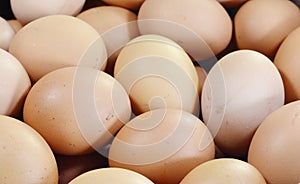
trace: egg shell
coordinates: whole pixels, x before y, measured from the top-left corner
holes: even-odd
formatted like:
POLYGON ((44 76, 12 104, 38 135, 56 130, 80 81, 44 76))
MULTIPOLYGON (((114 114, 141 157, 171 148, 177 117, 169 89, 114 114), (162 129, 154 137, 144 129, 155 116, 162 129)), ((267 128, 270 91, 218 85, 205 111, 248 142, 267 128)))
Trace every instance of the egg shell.
POLYGON ((150 179, 157 184, 170 184, 179 183, 188 172, 198 165, 206 161, 213 159, 215 155, 215 146, 211 135, 207 128, 200 119, 190 113, 176 109, 156 109, 142 114, 134 118, 130 121, 118 132, 111 145, 109 152, 109 165, 112 167, 119 167, 132 170, 142 174, 150 179))
POLYGON ((222 183, 226 184, 230 183, 257 184, 266 184, 265 180, 261 173, 253 166, 246 162, 237 159, 229 158, 221 158, 219 159, 214 159, 201 164, 188 173, 180 183, 181 184, 193 184, 197 183, 206 184, 222 184, 222 183))
POLYGON ((84 67, 65 67, 49 73, 40 79, 30 90, 24 105, 24 118, 25 122, 37 130, 47 141, 53 150, 57 153, 67 155, 78 155, 88 153, 101 148, 107 144, 115 133, 130 119, 131 113, 131 108, 129 98, 123 87, 111 76, 101 71, 84 67))
POLYGON ((15 32, 13 28, 11 26, 4 18, 0 17, 0 48, 6 50, 8 50, 10 44, 15 34, 15 32))
POLYGON ((110 5, 113 5, 118 6, 132 10, 138 10, 145 0, 125 0, 127 1, 121 0, 101 0, 104 2, 110 5))
POLYGON ((14 15, 22 24, 26 24, 36 19, 50 15, 55 15, 59 14, 66 15, 75 15, 79 13, 83 7, 85 0, 54 0, 50 1, 38 2, 34 0, 25 0, 27 1, 19 0, 10 0, 11 9, 12 9, 14 15))
POLYGON ((216 144, 226 155, 233 157, 246 157, 251 139, 257 128, 267 115, 280 107, 284 104, 284 89, 282 79, 277 69, 270 59, 258 52, 250 50, 238 50, 230 53, 219 60, 209 72, 203 87, 201 99, 202 114, 204 121, 214 136, 216 144))
POLYGON ((234 24, 236 41, 239 49, 249 49, 259 51, 273 60, 278 48, 287 35, 296 28, 300 25, 300 10, 293 2, 286 0, 272 1, 274 0, 252 0, 248 1, 239 9, 234 18, 234 24))
POLYGON ((261 124, 254 135, 249 149, 248 162, 256 167, 264 176, 269 184, 288 183, 299 183, 300 179, 299 171, 300 169, 300 159, 299 161, 300 150, 299 146, 300 140, 300 136, 299 132, 300 126, 300 119, 299 115, 300 111, 300 101, 295 101, 284 106, 270 114, 261 124))
POLYGON ((72 180, 69 184, 94 184, 95 182, 100 183, 121 184, 154 184, 153 182, 144 176, 136 172, 127 169, 119 168, 99 168, 101 169, 97 169, 84 173, 81 175, 72 180))
POLYGON ((93 152, 93 153, 82 155, 76 156, 72 156, 60 155, 56 154, 55 157, 57 161, 58 168, 59 174, 59 184, 67 184, 72 180, 78 176, 86 172, 96 169, 106 167, 108 167, 108 159, 97 152, 93 152))
POLYGON ((44 75, 56 69, 69 66, 86 66, 103 70, 105 69, 107 56, 104 43, 98 32, 91 26, 85 22, 77 18, 66 15, 51 15, 37 19, 24 26, 21 30, 19 30, 11 42, 9 49, 9 52, 15 56, 23 65, 28 73, 33 83, 39 79, 44 75))
POLYGON ((4 184, 21 183, 57 184, 58 182, 58 171, 56 161, 52 151, 42 136, 29 126, 22 122, 18 120, 4 115, 0 115, 0 166, 0 183, 4 184))
POLYGON ((198 100, 199 96, 199 84, 196 70, 191 60, 184 50, 177 44, 173 41, 164 37, 156 35, 143 35, 132 40, 122 49, 115 63, 114 74, 115 78, 122 84, 130 96, 134 113, 137 115, 152 109, 168 107, 182 109, 199 115, 199 104, 198 100))
POLYGON ((13 29, 14 29, 15 33, 19 31, 23 26, 22 23, 21 24, 18 20, 14 19, 11 19, 7 21, 13 29))
POLYGON ((78 18, 86 22, 96 29, 103 39, 106 47, 108 57, 108 61, 106 71, 111 74, 113 73, 114 64, 117 57, 119 53, 121 48, 127 44, 130 40, 140 35, 137 25, 137 15, 129 10, 120 7, 112 6, 101 6, 89 9, 80 13, 77 17, 78 18))
POLYGON ((287 103, 298 100, 300 99, 300 89, 299 82, 300 74, 298 69, 300 66, 299 58, 300 56, 299 52, 297 48, 300 46, 299 41, 300 43, 300 28, 297 28, 288 35, 288 36, 283 42, 278 50, 274 60, 274 63, 280 72, 281 75, 284 83, 285 91, 285 103, 287 103))
POLYGON ((23 104, 27 94, 31 88, 31 84, 30 79, 27 73, 24 68, 18 60, 12 55, 6 51, 0 48, 0 99, 1 103, 0 108, 0 114, 12 116, 17 118, 21 118, 22 112, 23 104))
POLYGON ((187 0, 166 0, 162 1, 158 0, 153 0, 151 1, 145 1, 140 8, 138 15, 138 24, 141 34, 157 34, 168 37, 176 42, 181 46, 197 61, 209 58, 219 53, 226 48, 230 41, 232 36, 232 22, 228 14, 221 4, 214 0, 205 1, 193 0, 185 1, 187 0))

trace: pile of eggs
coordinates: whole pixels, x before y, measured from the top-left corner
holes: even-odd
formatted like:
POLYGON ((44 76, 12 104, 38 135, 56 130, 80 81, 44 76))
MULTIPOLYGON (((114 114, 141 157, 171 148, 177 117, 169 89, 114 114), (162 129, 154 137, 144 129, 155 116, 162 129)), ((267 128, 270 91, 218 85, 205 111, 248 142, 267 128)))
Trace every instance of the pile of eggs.
POLYGON ((300 1, 291 0, 75 0, 36 1, 32 0, 7 0, 0 3, 0 79, 0 183, 5 184, 23 183, 58 184, 116 183, 121 184, 169 184, 224 183, 275 184, 300 183, 300 74, 299 70, 300 64, 300 1))

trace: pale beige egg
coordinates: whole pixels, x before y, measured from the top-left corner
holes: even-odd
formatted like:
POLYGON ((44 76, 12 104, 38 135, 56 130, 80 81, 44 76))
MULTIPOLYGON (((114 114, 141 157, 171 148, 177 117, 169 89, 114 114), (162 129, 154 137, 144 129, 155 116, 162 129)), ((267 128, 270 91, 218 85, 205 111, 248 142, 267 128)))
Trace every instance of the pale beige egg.
POLYGON ((13 28, 4 18, 0 17, 0 48, 6 50, 8 50, 10 44, 15 34, 15 32, 13 28))

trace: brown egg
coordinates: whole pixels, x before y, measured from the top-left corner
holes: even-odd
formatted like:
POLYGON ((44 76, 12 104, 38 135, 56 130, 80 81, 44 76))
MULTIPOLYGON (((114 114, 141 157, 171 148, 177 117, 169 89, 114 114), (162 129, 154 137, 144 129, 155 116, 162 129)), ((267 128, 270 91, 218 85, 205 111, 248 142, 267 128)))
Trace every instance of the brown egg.
POLYGON ((242 5, 244 2, 249 1, 247 0, 218 0, 220 3, 226 7, 234 7, 242 5))
POLYGON ((199 81, 199 83, 200 93, 201 93, 203 85, 207 76, 207 73, 205 69, 200 66, 195 66, 199 81))
POLYGON ((8 50, 10 44, 15 34, 15 32, 13 28, 11 26, 4 18, 0 17, 0 48, 6 50, 8 50))
POLYGON ((300 27, 299 27, 289 34, 288 36, 281 45, 275 57, 274 62, 274 63, 279 70, 283 79, 285 90, 285 102, 288 103, 296 100, 300 100, 300 89, 299 82, 300 74, 298 69, 300 65, 299 59, 300 55, 298 48, 300 45, 300 27))
POLYGON ((237 44, 240 49, 250 49, 258 51, 273 59, 276 53, 278 48, 286 36, 297 27, 300 25, 300 11, 298 7, 292 2, 287 0, 252 0, 246 2, 238 11, 235 16, 234 20, 235 30, 235 35, 237 44))
POLYGON ((157 184, 170 184, 179 183, 186 174, 198 165, 206 161, 213 159, 215 155, 215 146, 210 133, 202 121, 195 116, 187 112, 176 109, 157 109, 142 114, 129 121, 118 133, 112 143, 109 152, 109 165, 112 167, 119 167, 129 169, 140 173, 147 177, 157 184))
POLYGON ((299 132, 300 126, 300 119, 299 115, 300 111, 300 101, 295 101, 284 106, 270 114, 262 123, 257 130, 253 138, 249 149, 248 162, 256 167, 263 175, 269 184, 299 183, 300 179, 299 171, 300 169, 300 161, 299 157, 300 153, 300 146, 299 148, 300 136, 299 132))
POLYGON ((206 184, 231 184, 235 183, 252 184, 267 184, 264 178, 258 170, 254 167, 246 162, 237 159, 229 158, 222 158, 220 159, 214 159, 201 164, 188 173, 180 183, 181 184, 193 184, 197 183, 206 184))
POLYGON ((78 18, 86 22, 96 29, 103 39, 107 50, 108 60, 107 66, 106 70, 112 74, 115 61, 119 53, 120 49, 128 43, 132 39, 139 36, 139 31, 137 25, 137 16, 132 12, 124 8, 113 6, 101 6, 99 7, 91 8, 79 14, 77 17, 78 18))
POLYGON ((196 70, 191 60, 184 50, 177 44, 173 41, 164 37, 156 35, 143 35, 132 40, 122 49, 117 59, 114 70, 114 76, 124 87, 130 96, 134 113, 137 115, 141 113, 149 111, 151 109, 164 108, 166 107, 182 109, 195 114, 199 114, 199 84, 196 70))
POLYGON ((14 19, 11 19, 7 21, 13 29, 14 29, 15 33, 19 31, 23 26, 18 20, 14 19))
POLYGON ((27 71, 32 81, 35 82, 44 75, 56 69, 68 66, 86 66, 104 70, 106 63, 106 49, 103 41, 98 32, 91 26, 85 22, 75 17, 64 15, 52 15, 37 19, 31 22, 18 31, 11 43, 8 51, 13 54, 23 65, 27 71))
POLYGON ((93 153, 83 155, 75 156, 55 155, 57 162, 59 174, 59 184, 67 184, 72 180, 78 176, 88 171, 104 167, 108 167, 108 159, 97 152, 93 152, 93 153))
POLYGON ((127 1, 121 0, 101 0, 104 2, 110 5, 120 6, 121 7, 133 10, 138 10, 145 0, 125 0, 127 1))
POLYGON ((49 146, 40 134, 39 134, 33 129, 29 126, 22 122, 16 119, 6 116, 0 115, 0 166, 0 183, 3 184, 31 183, 46 184, 58 184, 58 171, 55 158, 49 146))
POLYGON ((14 15, 22 24, 26 24, 34 20, 45 16, 52 15, 60 14, 65 15, 75 15, 80 12, 85 2, 85 0, 54 0, 50 1, 38 2, 34 0, 10 0, 11 9, 12 9, 14 15))
POLYGON ((22 113, 23 104, 26 96, 29 91, 31 87, 31 83, 29 77, 27 73, 19 61, 12 55, 6 51, 0 48, 0 105, 0 115, 7 115, 15 117, 20 117, 22 113))
POLYGON ((136 172, 127 169, 119 168, 100 168, 102 169, 97 169, 84 173, 71 181, 69 184, 89 184, 100 183, 119 184, 154 184, 153 182, 144 176, 136 172))
POLYGON ((56 153, 68 155, 77 155, 87 153, 102 147, 107 144, 112 137, 129 119, 131 115, 131 108, 129 98, 126 92, 120 84, 112 77, 104 72, 89 68, 83 67, 69 67, 59 69, 49 73, 40 79, 31 89, 26 99, 24 106, 24 121, 37 130, 47 141, 51 147, 56 153))
POLYGON ((226 155, 237 157, 246 157, 251 139, 257 128, 267 115, 280 107, 284 104, 284 89, 281 77, 277 69, 270 59, 258 52, 250 50, 238 50, 230 53, 219 60, 209 72, 203 87, 201 101, 202 113, 204 121, 214 136, 216 144, 226 155))
POLYGON ((175 41, 187 51, 194 59, 199 61, 205 59, 206 59, 219 53, 226 48, 230 41, 232 36, 232 22, 228 14, 221 4, 215 0, 204 1, 194 0, 166 0, 162 1, 158 0, 153 0, 151 1, 145 1, 141 7, 138 14, 138 24, 141 34, 158 34, 169 38, 175 41))

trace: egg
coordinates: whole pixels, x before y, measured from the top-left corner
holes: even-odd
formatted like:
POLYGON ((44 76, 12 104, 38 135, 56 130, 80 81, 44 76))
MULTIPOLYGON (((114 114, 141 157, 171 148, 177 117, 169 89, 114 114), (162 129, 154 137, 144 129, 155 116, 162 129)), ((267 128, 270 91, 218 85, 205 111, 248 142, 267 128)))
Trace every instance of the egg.
POLYGON ((220 3, 226 7, 234 7, 239 6, 246 2, 247 1, 249 0, 218 0, 220 3))
POLYGON ((263 175, 267 179, 268 184, 299 183, 300 179, 299 171, 300 169, 300 159, 299 161, 300 150, 299 146, 300 138, 299 130, 300 126, 300 119, 299 115, 300 109, 300 101, 296 101, 285 105, 267 116, 266 118, 259 127, 254 135, 249 149, 248 162, 256 167, 263 175))
POLYGON ((132 104, 133 111, 136 115, 154 109, 168 107, 182 109, 199 115, 199 104, 198 100, 199 96, 199 84, 196 70, 191 60, 184 50, 177 44, 173 41, 164 37, 156 35, 143 35, 132 40, 122 49, 116 61, 114 69, 114 77, 123 85, 130 97, 132 104))
POLYGON ((125 0, 127 1, 121 0, 101 0, 104 2, 110 5, 113 5, 118 6, 132 10, 138 10, 145 0, 125 0))
POLYGON ((58 168, 59 174, 59 184, 67 184, 72 180, 78 176, 86 172, 96 169, 106 167, 108 167, 108 159, 99 153, 97 152, 91 152, 93 153, 83 155, 75 156, 70 156, 60 155, 56 154, 55 157, 57 161, 58 168))
POLYGON ((92 26, 96 29, 103 39, 106 47, 108 57, 108 61, 106 69, 111 75, 113 72, 114 64, 120 50, 124 46, 132 39, 139 36, 139 31, 137 25, 137 15, 130 11, 124 8, 113 6, 100 6, 93 8, 89 9, 80 13, 77 17, 78 18, 86 22, 92 26))
POLYGON ((33 83, 34 83, 44 75, 56 69, 68 66, 86 66, 103 70, 105 69, 107 56, 105 45, 98 32, 91 26, 85 22, 77 18, 66 15, 51 15, 37 19, 24 26, 21 30, 19 30, 11 42, 9 49, 9 52, 15 56, 22 64, 28 73, 33 83))
POLYGON ((102 169, 97 169, 84 173, 81 175, 72 180, 69 184, 89 184, 100 183, 121 184, 154 184, 153 182, 144 176, 136 172, 127 169, 119 168, 100 168, 102 169))
POLYGON ((15 32, 15 33, 19 31, 23 26, 18 20, 15 19, 11 19, 6 22, 8 22, 15 32))
POLYGON ((199 82, 200 93, 202 90, 202 88, 204 83, 207 76, 207 72, 206 71, 203 67, 199 66, 195 66, 195 67, 197 74, 199 82))
POLYGON ((4 18, 0 17, 0 48, 6 50, 8 50, 10 44, 13 37, 14 37, 15 33, 14 29, 11 26, 4 18))
POLYGON ((269 57, 269 58, 273 60, 278 48, 287 35, 297 27, 300 25, 300 10, 293 2, 286 0, 273 1, 271 0, 252 0, 248 1, 239 9, 234 18, 234 24, 236 41, 239 49, 250 49, 258 51, 269 57))
POLYGON ((12 55, 6 51, 0 48, 0 99, 1 103, 0 108, 0 115, 7 115, 12 116, 18 118, 22 115, 22 111, 23 105, 25 98, 31 87, 31 82, 29 77, 27 73, 21 63, 12 55))
POLYGON ((75 15, 79 13, 83 7, 85 0, 54 0, 50 1, 38 2, 34 0, 25 0, 27 1, 19 0, 10 0, 11 9, 12 9, 14 15, 22 24, 26 24, 34 20, 45 16, 52 15, 60 14, 67 15, 75 15))
POLYGON ((52 151, 42 136, 29 126, 22 122, 18 120, 4 115, 0 115, 0 166, 0 183, 4 184, 23 183, 55 184, 59 183, 58 182, 58 171, 56 161, 52 151))
POLYGON ((198 165, 206 161, 213 159, 215 155, 215 146, 211 135, 207 128, 200 119, 188 112, 177 109, 156 109, 142 114, 132 119, 124 126, 123 126, 114 139, 109 150, 109 163, 110 167, 119 167, 135 171, 147 177, 157 184, 170 184, 179 183, 188 172, 198 165))
POLYGON ((257 184, 267 184, 264 178, 262 175, 255 167, 248 163, 237 159, 229 158, 221 158, 219 159, 214 159, 206 162, 196 167, 184 177, 180 184, 193 184, 197 183, 206 184, 226 184, 230 183, 257 184))
POLYGON ((131 108, 129 98, 123 87, 111 76, 101 71, 95 69, 84 67, 65 67, 49 73, 40 79, 30 90, 25 101, 23 114, 25 122, 38 131, 47 141, 55 153, 66 155, 78 155, 88 153, 100 149, 107 144, 116 132, 130 119, 131 113, 131 108))
POLYGON ((250 50, 240 50, 229 53, 218 61, 209 72, 203 87, 202 92, 201 101, 202 113, 204 121, 214 136, 216 145, 227 155, 234 157, 246 157, 252 137, 257 128, 267 115, 280 107, 284 104, 284 88, 282 79, 279 72, 271 60, 264 55, 256 51, 250 50))
POLYGON ((279 48, 274 60, 274 63, 279 70, 283 79, 285 90, 285 103, 287 103, 298 100, 300 99, 300 90, 299 81, 300 75, 298 71, 298 69, 300 65, 300 63, 298 59, 300 56, 298 49, 297 49, 300 44, 299 45, 300 39, 300 28, 296 28, 295 30, 291 32, 283 42, 279 48))
POLYGON ((230 41, 232 36, 232 22, 229 15, 220 3, 215 0, 204 1, 194 0, 153 0, 151 1, 145 1, 140 8, 138 15, 138 25, 141 34, 156 34, 168 37, 176 42, 181 46, 197 61, 203 60, 213 56, 219 53, 226 48, 230 41))

